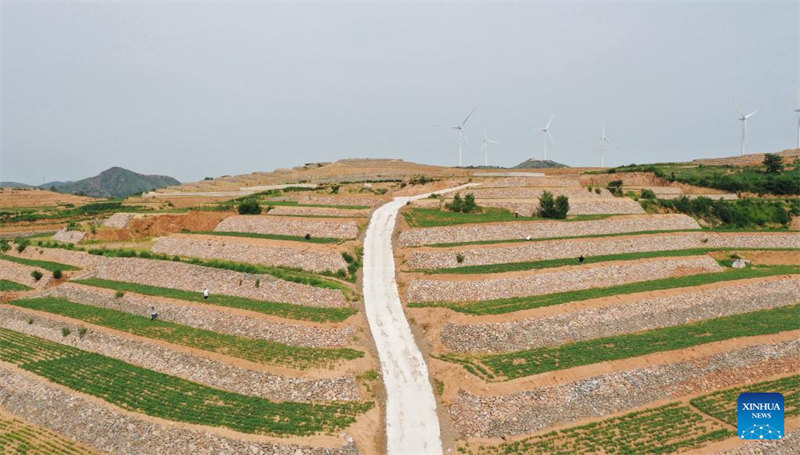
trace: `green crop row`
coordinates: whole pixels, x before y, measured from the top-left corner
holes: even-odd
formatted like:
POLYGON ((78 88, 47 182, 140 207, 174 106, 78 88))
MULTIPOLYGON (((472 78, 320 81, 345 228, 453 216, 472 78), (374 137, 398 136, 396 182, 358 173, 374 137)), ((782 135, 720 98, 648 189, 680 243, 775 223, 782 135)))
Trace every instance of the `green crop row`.
POLYGON ((8 280, 0 279, 0 291, 26 291, 31 289, 30 287, 8 280))
POLYGON ((735 432, 726 428, 720 423, 697 412, 687 405, 676 403, 671 403, 660 407, 634 412, 600 421, 556 431, 494 446, 481 445, 473 448, 466 445, 459 447, 458 452, 474 455, 480 454, 493 455, 505 454, 526 455, 575 455, 604 454, 627 455, 656 454, 670 454, 688 449, 701 447, 711 442, 735 436, 735 432))
POLYGON ((290 402, 276 402, 262 398, 224 391, 129 364, 119 360, 69 347, 69 355, 63 356, 63 345, 0 328, 0 360, 14 363, 26 370, 74 390, 94 396, 127 410, 170 420, 210 426, 219 426, 247 433, 280 436, 331 433, 345 428, 354 422, 358 414, 365 412, 373 406, 373 402, 336 402, 321 404, 290 402), (46 352, 52 350, 52 355, 42 355, 46 360, 34 361, 22 354, 32 347, 46 352))
POLYGON ((703 412, 735 426, 737 421, 737 401, 739 394, 746 392, 757 393, 770 392, 783 394, 785 402, 784 412, 786 418, 800 415, 800 374, 771 381, 767 381, 751 385, 724 390, 701 396, 692 400, 691 404, 703 412))
MULTIPOLYGON (((421 270, 425 273, 432 274, 483 274, 500 273, 516 271, 525 271, 566 266, 579 264, 577 258, 564 258, 558 259, 522 262, 466 266, 428 270, 421 270)), ((584 264, 663 257, 680 257, 702 255, 717 251, 745 251, 749 250, 768 251, 797 251, 796 249, 786 248, 697 248, 695 249, 654 251, 623 253, 609 255, 589 256, 584 257, 584 264)))
POLYGON ((722 272, 707 273, 631 283, 615 286, 600 288, 595 288, 526 297, 517 297, 475 302, 433 302, 409 303, 408 307, 444 307, 458 312, 477 315, 508 313, 536 308, 611 296, 703 285, 718 282, 800 273, 800 267, 794 266, 765 266, 763 267, 750 267, 743 269, 729 269, 722 272))
POLYGON ((8 418, 0 416, 0 453, 7 454, 48 455, 86 455, 95 454, 93 450, 87 448, 58 434, 42 428, 35 427, 15 418, 8 418))
POLYGON ((294 346, 272 341, 241 337, 159 320, 153 321, 148 317, 131 314, 106 308, 96 307, 55 298, 38 298, 12 301, 8 304, 60 315, 144 337, 163 340, 168 342, 261 363, 288 366, 303 369, 314 367, 333 367, 340 362, 363 357, 363 352, 346 348, 318 348, 294 346))
POLYGON ((357 312, 354 308, 328 308, 312 307, 288 303, 264 301, 219 294, 212 294, 207 300, 203 299, 202 293, 175 289, 151 286, 135 283, 90 278, 76 281, 80 284, 152 296, 169 298, 227 307, 243 309, 290 319, 303 320, 315 322, 342 322, 357 312))
POLYGON ((70 271, 79 270, 79 268, 74 266, 55 262, 30 259, 0 254, 0 260, 4 260, 21 264, 44 269, 53 272, 57 270, 66 271, 70 271))
MULTIPOLYGON (((505 209, 485 207, 481 208, 479 212, 466 213, 445 211, 437 208, 427 208, 413 207, 401 212, 409 227, 433 227, 466 224, 500 222, 513 222, 535 220, 545 220, 545 218, 534 217, 518 218, 510 211, 505 209)), ((607 218, 612 215, 579 215, 570 217, 563 221, 582 221, 607 218)))
POLYGON ((561 345, 507 353, 470 356, 449 353, 442 355, 441 359, 471 366, 467 370, 488 380, 493 379, 489 375, 476 373, 475 366, 481 366, 494 377, 504 381, 551 371, 662 352, 687 348, 698 345, 734 338, 769 334, 800 329, 800 303, 779 308, 759 311, 634 333, 575 342, 561 345))

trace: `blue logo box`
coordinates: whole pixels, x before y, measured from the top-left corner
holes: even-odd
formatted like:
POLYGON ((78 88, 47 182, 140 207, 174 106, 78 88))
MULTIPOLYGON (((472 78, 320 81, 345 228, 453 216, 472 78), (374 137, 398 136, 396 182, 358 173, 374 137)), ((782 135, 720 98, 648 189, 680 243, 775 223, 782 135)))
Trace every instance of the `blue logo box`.
POLYGON ((757 440, 781 439, 784 434, 784 396, 779 393, 741 393, 737 401, 737 413, 738 432, 740 439, 757 440))

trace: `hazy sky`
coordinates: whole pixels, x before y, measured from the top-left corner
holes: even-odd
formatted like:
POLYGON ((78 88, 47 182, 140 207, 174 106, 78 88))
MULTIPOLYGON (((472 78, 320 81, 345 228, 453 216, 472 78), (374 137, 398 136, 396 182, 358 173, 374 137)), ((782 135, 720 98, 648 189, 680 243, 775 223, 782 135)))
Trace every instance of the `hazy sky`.
POLYGON ((773 152, 796 146, 800 14, 797 2, 707 3, 648 2, 632 3, 316 3, 128 2, 124 3, 2 2, 2 127, 0 179, 31 183, 87 177, 116 164, 143 173, 169 174, 183 181, 353 157, 394 157, 431 164, 454 165, 457 161, 457 133, 433 125, 459 123, 476 104, 480 106, 466 128, 465 165, 482 164, 481 127, 500 144, 490 150, 490 164, 513 165, 533 156, 541 159, 543 143, 539 130, 554 112, 549 158, 572 165, 599 165, 598 141, 603 121, 612 144, 607 154, 607 165, 676 160, 739 154, 740 129, 734 96, 745 111, 761 109, 749 122, 748 152, 773 152))

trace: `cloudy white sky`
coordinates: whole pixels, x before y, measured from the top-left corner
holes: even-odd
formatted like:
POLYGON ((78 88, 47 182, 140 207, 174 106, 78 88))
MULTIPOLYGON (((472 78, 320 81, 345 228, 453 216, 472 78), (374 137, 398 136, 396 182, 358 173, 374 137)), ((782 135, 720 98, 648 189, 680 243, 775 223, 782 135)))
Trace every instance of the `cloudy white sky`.
POLYGON ((183 181, 352 157, 394 157, 431 164, 454 165, 457 161, 457 134, 433 125, 458 123, 476 105, 480 106, 467 125, 464 164, 482 164, 481 128, 500 144, 491 149, 490 164, 511 165, 543 154, 539 130, 553 113, 551 158, 570 165, 598 165, 598 140, 603 123, 612 142, 606 164, 681 160, 738 154, 740 131, 734 97, 746 111, 761 109, 749 122, 748 152, 773 152, 796 146, 800 13, 797 2, 756 2, 438 3, 299 3, 147 2, 2 2, 2 71, 0 179, 31 183, 84 178, 116 164, 143 173, 169 174, 183 181))

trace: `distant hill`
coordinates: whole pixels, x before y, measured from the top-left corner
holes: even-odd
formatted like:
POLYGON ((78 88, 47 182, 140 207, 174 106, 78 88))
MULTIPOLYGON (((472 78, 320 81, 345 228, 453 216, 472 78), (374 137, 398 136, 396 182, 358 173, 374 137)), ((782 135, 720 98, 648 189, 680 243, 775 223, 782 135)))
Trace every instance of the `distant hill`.
POLYGON ((33 186, 31 185, 26 184, 17 182, 0 182, 0 188, 33 188, 33 186))
POLYGON ((42 185, 38 188, 47 189, 54 187, 56 192, 73 194, 80 193, 94 197, 106 197, 123 198, 132 194, 180 184, 178 180, 169 176, 153 175, 144 175, 119 167, 112 167, 96 176, 72 182, 53 182, 42 185))
POLYGON ((531 158, 513 167, 514 169, 531 168, 565 168, 569 166, 550 160, 538 160, 531 158))

